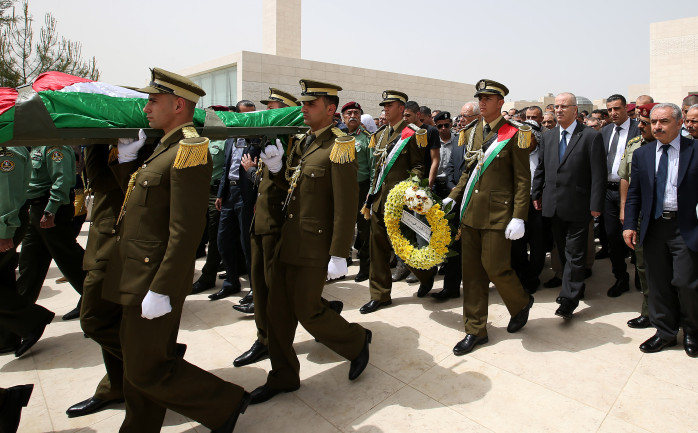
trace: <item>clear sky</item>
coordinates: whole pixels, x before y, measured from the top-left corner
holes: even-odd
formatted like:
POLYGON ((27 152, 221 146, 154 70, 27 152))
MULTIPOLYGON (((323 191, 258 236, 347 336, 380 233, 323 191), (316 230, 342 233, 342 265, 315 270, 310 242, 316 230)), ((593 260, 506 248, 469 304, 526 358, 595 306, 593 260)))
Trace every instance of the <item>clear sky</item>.
MULTIPOLYGON (((627 94, 629 84, 649 83, 649 23, 698 15, 698 0, 628 1, 591 0, 581 1, 478 1, 352 0, 342 2, 331 0, 302 0, 302 57, 306 59, 410 74, 474 84, 481 78, 495 79, 508 86, 511 92, 506 100, 537 99, 549 92, 569 91, 594 100, 615 93, 627 94)), ((262 0, 28 0, 36 24, 35 37, 45 12, 51 12, 57 20, 57 28, 60 35, 83 44, 83 57, 96 57, 102 81, 122 85, 140 85, 149 78, 148 67, 157 66, 174 71, 243 50, 262 52, 262 0)))

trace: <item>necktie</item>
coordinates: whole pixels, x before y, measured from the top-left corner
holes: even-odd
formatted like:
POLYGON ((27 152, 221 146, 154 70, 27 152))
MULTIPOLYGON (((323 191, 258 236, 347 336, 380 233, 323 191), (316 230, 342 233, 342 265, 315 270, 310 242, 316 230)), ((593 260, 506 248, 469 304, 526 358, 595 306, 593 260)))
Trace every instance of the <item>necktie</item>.
POLYGON ((663 212, 663 205, 667 180, 668 174, 668 149, 670 145, 666 144, 662 146, 662 152, 657 169, 655 181, 655 194, 656 198, 654 210, 654 219, 660 218, 663 212))
POLYGON ((619 126, 616 126, 614 136, 611 142, 609 150, 607 156, 607 172, 610 176, 612 170, 615 159, 619 139, 620 131, 623 129, 619 126))
POLYGON ((315 140, 316 136, 314 134, 310 134, 312 135, 307 136, 305 140, 303 148, 303 152, 307 151, 307 150, 311 143, 315 140))
POLYGON ((491 129, 490 125, 486 123, 483 127, 483 140, 487 139, 486 138, 489 134, 491 130, 491 129))
POLYGON ((561 134, 563 136, 562 137, 559 144, 559 161, 561 162, 565 153, 567 146, 567 141, 566 136, 568 132, 569 131, 563 130, 561 134))

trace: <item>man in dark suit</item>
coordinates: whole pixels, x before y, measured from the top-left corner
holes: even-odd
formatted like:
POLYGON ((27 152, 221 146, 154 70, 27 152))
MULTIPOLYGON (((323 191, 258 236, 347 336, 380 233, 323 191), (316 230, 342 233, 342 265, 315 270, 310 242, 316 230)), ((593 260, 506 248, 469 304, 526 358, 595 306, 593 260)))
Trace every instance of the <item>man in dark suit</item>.
POLYGON ((590 218, 601 215, 604 205, 604 198, 606 190, 606 175, 605 154, 601 137, 597 131, 576 121, 576 116, 578 109, 575 96, 570 93, 561 93, 555 99, 555 113, 558 123, 556 127, 544 132, 540 149, 540 162, 535 172, 532 190, 533 203, 536 209, 541 209, 544 217, 552 218, 552 231, 563 267, 562 287, 558 301, 560 305, 555 314, 569 320, 584 293, 585 254, 587 247, 587 237, 590 218))
POLYGON ((698 220, 697 216, 698 192, 698 149, 695 141, 680 136, 682 117, 680 108, 673 104, 657 104, 650 113, 653 134, 657 140, 639 148, 634 152, 631 168, 631 179, 626 202, 623 238, 630 248, 635 248, 636 244, 642 245, 648 259, 645 264, 649 289, 649 315, 651 323, 657 330, 656 334, 641 345, 640 350, 646 353, 658 352, 665 348, 676 344, 676 336, 681 325, 684 330, 684 349, 690 357, 698 357, 698 220), (642 217, 638 240, 637 227, 640 213, 642 217))
MULTIPOLYGON (((212 300, 218 300, 239 292, 241 288, 239 279, 240 275, 250 274, 251 259, 249 230, 253 218, 256 195, 254 184, 245 174, 245 170, 241 164, 242 156, 249 155, 253 160, 259 156, 260 150, 259 146, 253 146, 252 140, 237 138, 230 138, 226 140, 225 151, 225 166, 221 179, 215 206, 221 213, 218 232, 218 248, 227 274, 221 290, 208 296, 212 300), (245 269, 240 269, 240 257, 244 257, 245 269)), ((248 112, 256 110, 253 101, 243 100, 237 103, 238 112, 248 112)))
POLYGON ((627 111, 626 100, 622 95, 615 94, 608 97, 606 103, 611 122, 602 128, 601 133, 606 153, 607 169, 607 185, 604 212, 604 226, 608 241, 608 252, 612 265, 612 270, 616 280, 606 294, 610 297, 617 297, 629 290, 629 276, 625 260, 627 251, 622 237, 622 225, 620 221, 620 179, 618 171, 628 140, 640 135, 636 120, 629 118, 627 111))

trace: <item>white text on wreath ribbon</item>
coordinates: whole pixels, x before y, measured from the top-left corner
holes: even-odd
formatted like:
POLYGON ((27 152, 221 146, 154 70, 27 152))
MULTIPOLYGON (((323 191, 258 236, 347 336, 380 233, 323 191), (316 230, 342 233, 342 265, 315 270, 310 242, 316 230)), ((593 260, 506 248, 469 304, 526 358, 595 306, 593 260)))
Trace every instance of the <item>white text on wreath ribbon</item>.
POLYGON ((431 238, 431 230, 428 225, 418 219, 412 214, 404 210, 403 209, 401 220, 405 225, 415 232, 415 233, 426 241, 429 242, 431 238))

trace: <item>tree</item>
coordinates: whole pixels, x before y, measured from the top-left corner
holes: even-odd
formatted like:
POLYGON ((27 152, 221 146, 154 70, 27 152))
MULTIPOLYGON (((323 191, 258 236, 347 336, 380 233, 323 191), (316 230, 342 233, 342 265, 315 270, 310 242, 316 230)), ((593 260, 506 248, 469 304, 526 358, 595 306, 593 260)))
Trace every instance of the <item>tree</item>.
POLYGON ((81 44, 58 36, 56 29, 56 20, 51 13, 47 13, 44 18, 44 24, 40 30, 38 43, 34 43, 33 18, 28 9, 28 0, 23 1, 21 15, 15 15, 14 6, 11 15, 5 15, 5 11, 13 4, 15 0, 0 0, 0 87, 16 87, 33 81, 41 73, 49 71, 58 71, 95 80, 99 79, 100 72, 97 68, 95 56, 87 60, 82 60, 81 44))

